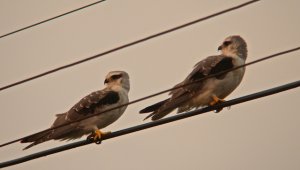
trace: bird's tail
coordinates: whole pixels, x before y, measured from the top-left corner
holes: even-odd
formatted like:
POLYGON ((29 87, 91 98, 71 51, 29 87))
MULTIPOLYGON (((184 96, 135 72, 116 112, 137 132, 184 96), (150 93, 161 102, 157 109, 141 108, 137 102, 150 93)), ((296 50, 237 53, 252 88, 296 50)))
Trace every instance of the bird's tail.
POLYGON ((167 99, 152 105, 145 108, 140 111, 140 113, 147 113, 152 112, 143 120, 145 120, 151 117, 151 121, 152 119, 154 121, 162 118, 177 108, 180 107, 184 106, 186 102, 190 100, 190 99, 194 96, 188 93, 187 93, 185 94, 180 96, 176 98, 169 98, 167 99))
POLYGON ((145 108, 139 111, 139 113, 143 114, 141 113, 147 113, 154 112, 158 110, 160 110, 158 109, 168 101, 170 100, 168 99, 161 101, 145 108))
MULTIPOLYGON (((28 149, 36 145, 47 141, 55 138, 54 134, 55 130, 51 130, 53 131, 48 131, 40 133, 37 133, 29 136, 21 140, 21 143, 32 143, 23 149, 24 150, 28 149)), ((65 113, 61 114, 58 114, 56 115, 57 117, 52 127, 59 125, 60 122, 65 119, 65 113), (57 123, 58 121, 59 123, 57 123)))
POLYGON ((161 101, 145 108, 141 110, 140 111, 139 113, 150 113, 150 114, 144 119, 145 120, 151 117, 152 121, 160 119, 168 114, 173 111, 177 107, 169 107, 167 103, 171 100, 170 99, 169 97, 168 99, 161 101), (150 112, 153 112, 151 113, 150 112))
POLYGON ((21 140, 21 143, 28 143, 33 142, 29 145, 27 146, 22 150, 25 150, 31 148, 31 147, 46 141, 51 140, 51 136, 50 138, 52 132, 51 131, 47 131, 42 133, 37 133, 29 136, 21 140))

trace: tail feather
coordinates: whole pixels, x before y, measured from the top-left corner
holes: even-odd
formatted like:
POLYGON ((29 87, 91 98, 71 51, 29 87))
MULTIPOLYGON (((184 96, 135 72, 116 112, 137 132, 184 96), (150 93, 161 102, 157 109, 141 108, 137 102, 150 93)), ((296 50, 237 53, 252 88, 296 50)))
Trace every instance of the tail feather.
POLYGON ((169 107, 170 105, 168 104, 170 100, 170 98, 167 99, 162 101, 161 101, 145 108, 140 111, 139 113, 150 113, 150 114, 143 119, 145 120, 151 117, 151 120, 157 120, 165 116, 171 112, 175 109, 177 108, 175 107, 169 107), (151 113, 149 112, 153 112, 151 113))
MULTIPOLYGON (((64 127, 62 128, 50 131, 43 132, 41 133, 37 133, 29 136, 21 140, 21 143, 32 143, 23 149, 24 150, 28 149, 36 145, 47 141, 53 139, 59 139, 59 135, 60 136, 64 135, 64 132, 69 132, 71 128, 67 127, 64 127)), ((58 114, 56 115, 57 117, 52 126, 52 127, 57 126, 64 123, 66 114, 64 113, 62 114, 58 114)))
POLYGON ((155 114, 155 112, 152 112, 152 113, 145 117, 143 120, 145 120, 149 118, 154 116, 155 114))
POLYGON ((144 120, 146 120, 146 118, 150 118, 151 116, 151 120, 154 121, 158 120, 164 117, 170 113, 177 108, 176 106, 174 107, 169 107, 165 109, 160 110, 162 111, 159 110, 158 112, 154 112, 147 116, 144 120))
POLYGON ((45 133, 47 132, 43 133, 37 133, 29 136, 21 140, 21 143, 25 143, 34 142, 42 138, 48 134, 50 132, 45 133))
POLYGON ((184 106, 188 100, 189 100, 194 96, 187 93, 184 95, 180 96, 176 98, 170 98, 155 104, 145 108, 146 109, 141 110, 140 113, 144 113, 153 112, 147 116, 144 120, 145 120, 151 117, 151 120, 154 121, 162 118, 177 108, 180 107, 184 106))
MULTIPOLYGON (((164 105, 164 104, 170 100, 170 98, 169 98, 165 100, 164 100, 152 105, 145 108, 139 111, 139 113, 145 113, 154 112, 158 110, 159 110, 160 107, 164 105)), ((152 115, 151 113, 150 115, 152 115)))
POLYGON ((51 140, 50 136, 52 132, 51 131, 47 131, 49 132, 46 132, 34 134, 30 136, 28 136, 28 137, 21 140, 21 143, 26 143, 33 142, 22 150, 25 150, 32 147, 33 146, 49 140, 51 140))

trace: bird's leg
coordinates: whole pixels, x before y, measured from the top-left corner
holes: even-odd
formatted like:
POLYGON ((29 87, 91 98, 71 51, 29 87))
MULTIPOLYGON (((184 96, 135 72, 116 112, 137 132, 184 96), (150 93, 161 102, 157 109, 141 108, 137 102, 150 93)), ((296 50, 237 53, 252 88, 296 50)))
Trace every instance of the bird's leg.
POLYGON ((103 136, 108 134, 112 132, 108 131, 109 132, 103 132, 98 129, 91 133, 87 138, 88 141, 92 141, 96 143, 96 144, 100 144, 102 140, 102 138, 103 136))
MULTIPOLYGON (((223 99, 218 98, 216 95, 212 95, 212 97, 213 101, 208 104, 211 106, 213 106, 220 103, 225 102, 225 100, 223 99)), ((215 110, 216 113, 220 112, 223 108, 218 108, 220 109, 215 110)))

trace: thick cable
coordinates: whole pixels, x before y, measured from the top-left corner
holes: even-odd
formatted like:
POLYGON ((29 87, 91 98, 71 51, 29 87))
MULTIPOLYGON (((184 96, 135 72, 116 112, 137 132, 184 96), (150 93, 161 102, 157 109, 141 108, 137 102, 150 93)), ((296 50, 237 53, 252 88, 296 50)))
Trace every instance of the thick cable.
POLYGON ((126 106, 154 97, 168 92, 176 89, 191 85, 191 84, 198 83, 201 81, 203 81, 209 78, 215 77, 226 73, 232 71, 251 65, 276 57, 299 50, 300 50, 300 47, 297 47, 292 49, 276 53, 253 61, 227 70, 214 74, 210 75, 193 82, 179 86, 178 86, 165 90, 159 92, 151 95, 134 100, 125 104, 114 107, 95 114, 89 115, 86 116, 80 119, 73 121, 57 126, 29 135, 12 141, 5 143, 0 145, 0 147, 3 147, 10 144, 21 141, 21 140, 29 137, 35 135, 46 132, 63 127, 76 122, 79 122, 88 118, 96 116, 100 114, 114 110, 126 106))
MULTIPOLYGON (((106 140, 118 137, 132 133, 147 129, 172 122, 176 121, 208 112, 222 108, 231 106, 246 102, 278 93, 296 88, 300 86, 300 80, 294 82, 283 85, 262 91, 234 99, 213 106, 209 106, 204 108, 188 112, 165 118, 160 120, 139 125, 113 132, 103 136, 102 140, 106 140)), ((80 141, 72 143, 39 152, 19 158, 4 162, 0 163, 0 168, 2 168, 18 164, 49 155, 72 149, 93 143, 93 142, 85 140, 80 141)))

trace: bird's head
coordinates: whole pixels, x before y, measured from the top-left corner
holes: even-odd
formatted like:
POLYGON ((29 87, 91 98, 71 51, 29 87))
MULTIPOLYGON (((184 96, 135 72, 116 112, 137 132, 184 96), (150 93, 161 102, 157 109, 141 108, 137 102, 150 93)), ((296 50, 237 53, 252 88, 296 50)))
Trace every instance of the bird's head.
POLYGON ((106 84, 108 86, 120 86, 128 91, 130 90, 129 75, 124 71, 112 71, 108 73, 105 79, 104 84, 106 84))
POLYGON ((245 60, 246 60, 247 56, 247 45, 244 39, 241 37, 237 35, 233 35, 226 38, 223 42, 218 48, 218 50, 221 50, 222 54, 228 56, 236 57, 240 57, 245 60))

